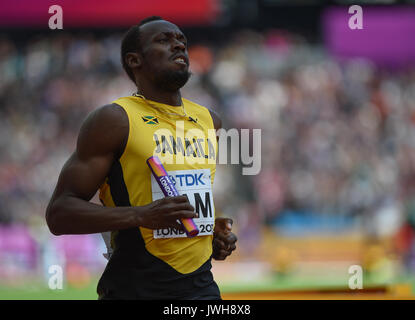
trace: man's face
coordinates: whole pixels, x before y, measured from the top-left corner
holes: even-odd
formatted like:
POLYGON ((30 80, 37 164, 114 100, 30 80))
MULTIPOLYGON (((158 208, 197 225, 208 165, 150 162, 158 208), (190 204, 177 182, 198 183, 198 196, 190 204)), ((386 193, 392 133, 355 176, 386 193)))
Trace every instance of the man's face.
POLYGON ((184 35, 177 26, 164 20, 148 22, 140 27, 142 54, 143 59, 141 72, 144 72, 146 76, 158 86, 167 91, 176 91, 185 85, 190 76, 189 69, 189 62, 187 50, 187 41, 184 35))

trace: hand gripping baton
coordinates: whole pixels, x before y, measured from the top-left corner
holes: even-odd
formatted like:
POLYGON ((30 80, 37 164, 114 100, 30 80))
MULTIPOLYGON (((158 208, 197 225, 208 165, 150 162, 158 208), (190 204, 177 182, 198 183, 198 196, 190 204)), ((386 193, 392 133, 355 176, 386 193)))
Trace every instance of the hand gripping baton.
MULTIPOLYGON (((157 156, 152 156, 146 160, 146 161, 163 193, 166 197, 169 196, 180 196, 161 162, 157 156)), ((198 228, 191 217, 186 219, 179 219, 186 233, 187 237, 191 238, 196 236, 199 232, 198 228)))

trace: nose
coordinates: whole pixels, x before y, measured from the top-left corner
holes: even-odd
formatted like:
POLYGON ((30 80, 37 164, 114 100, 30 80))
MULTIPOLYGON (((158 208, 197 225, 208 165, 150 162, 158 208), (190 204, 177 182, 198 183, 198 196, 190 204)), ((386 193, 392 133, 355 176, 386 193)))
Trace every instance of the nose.
POLYGON ((180 41, 176 39, 175 38, 173 45, 173 49, 175 50, 179 50, 184 51, 186 48, 186 46, 180 41))

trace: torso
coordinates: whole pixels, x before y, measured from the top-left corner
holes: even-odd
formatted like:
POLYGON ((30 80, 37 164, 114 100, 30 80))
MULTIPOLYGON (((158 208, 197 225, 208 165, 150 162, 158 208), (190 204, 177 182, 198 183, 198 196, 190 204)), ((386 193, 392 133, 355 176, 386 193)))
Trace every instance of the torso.
POLYGON ((163 197, 159 187, 152 176, 145 160, 156 154, 161 160, 165 168, 173 180, 180 194, 187 194, 190 202, 194 206, 200 217, 194 219, 201 233, 195 238, 187 238, 185 234, 173 229, 153 230, 141 227, 111 233, 111 246, 114 251, 98 287, 110 287, 117 278, 116 273, 130 274, 130 279, 137 277, 137 281, 149 281, 147 288, 142 282, 143 290, 137 288, 135 295, 140 296, 153 289, 163 287, 162 283, 173 283, 178 280, 193 277, 198 274, 210 273, 210 257, 212 253, 212 235, 215 216, 212 194, 212 187, 216 170, 217 145, 213 121, 208 109, 183 98, 186 117, 181 117, 173 114, 183 114, 182 108, 149 101, 150 105, 143 98, 131 96, 118 99, 114 103, 122 107, 128 116, 129 126, 128 140, 123 153, 120 158, 115 161, 105 182, 100 189, 100 199, 105 206, 142 206, 163 197), (152 281, 159 282, 153 286, 152 281))

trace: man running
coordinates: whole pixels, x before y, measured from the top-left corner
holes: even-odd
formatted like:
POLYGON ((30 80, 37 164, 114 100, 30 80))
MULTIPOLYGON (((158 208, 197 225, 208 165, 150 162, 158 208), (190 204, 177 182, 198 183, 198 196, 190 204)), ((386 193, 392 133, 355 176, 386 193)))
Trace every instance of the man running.
POLYGON ((232 232, 232 219, 215 218, 212 194, 212 187, 216 170, 217 140, 208 133, 221 128, 221 121, 215 113, 202 106, 181 97, 180 88, 184 86, 190 76, 186 37, 177 26, 159 17, 149 17, 130 29, 123 38, 121 52, 123 66, 129 77, 137 85, 137 92, 130 96, 121 98, 92 112, 81 127, 75 151, 64 165, 46 212, 46 219, 50 230, 54 235, 100 233, 111 232, 111 255, 97 288, 99 299, 221 299, 220 293, 211 273, 211 259, 224 260, 235 248, 236 237, 232 232), (166 169, 173 180, 181 196, 163 198, 145 160, 154 155, 160 156, 166 169), (195 238, 187 238, 177 219, 193 218, 200 232, 195 238), (102 206, 89 202, 98 189, 102 206), (196 137, 191 132, 204 134, 196 137))

